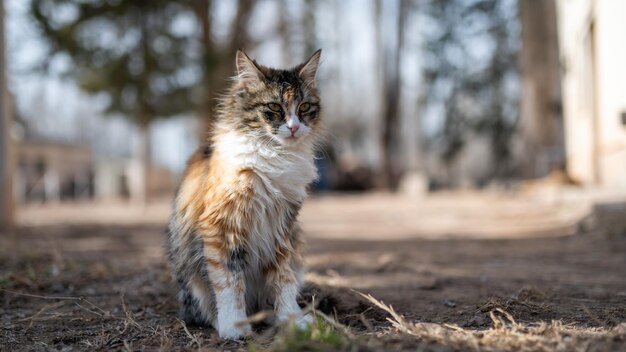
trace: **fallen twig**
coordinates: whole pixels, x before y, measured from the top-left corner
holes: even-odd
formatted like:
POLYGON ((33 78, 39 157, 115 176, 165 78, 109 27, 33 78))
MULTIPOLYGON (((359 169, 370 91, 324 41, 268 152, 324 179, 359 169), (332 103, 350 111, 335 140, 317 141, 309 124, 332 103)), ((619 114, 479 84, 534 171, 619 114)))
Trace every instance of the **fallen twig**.
POLYGON ((199 340, 196 335, 191 334, 186 325, 184 321, 180 319, 178 319, 176 320, 180 323, 184 330, 186 334, 189 338, 191 341, 191 346, 187 346, 190 347, 195 343, 199 351, 200 349, 201 351, 201 344, 199 340))
MULTIPOLYGON (((110 317, 118 319, 121 319, 121 317, 117 317, 112 315, 95 304, 82 296, 47 296, 14 291, 1 288, 0 287, 0 291, 8 293, 13 295, 33 298, 49 300, 74 301, 74 304, 80 308, 90 313, 98 316, 102 318, 110 317), (90 309, 80 304, 79 302, 84 302, 94 308, 96 310, 90 309)), ((36 314, 34 315, 40 314, 41 311, 36 314)))
POLYGON ((46 296, 26 293, 18 292, 1 288, 0 287, 0 291, 6 292, 15 295, 28 297, 35 298, 51 300, 67 300, 86 301, 83 296, 78 297, 66 296, 46 296))

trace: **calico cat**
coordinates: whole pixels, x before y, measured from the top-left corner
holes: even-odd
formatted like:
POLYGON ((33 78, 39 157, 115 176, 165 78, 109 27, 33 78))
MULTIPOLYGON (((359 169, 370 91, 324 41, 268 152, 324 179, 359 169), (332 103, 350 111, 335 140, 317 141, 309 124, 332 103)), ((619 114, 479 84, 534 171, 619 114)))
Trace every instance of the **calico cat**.
POLYGON ((317 50, 306 62, 288 70, 275 69, 260 65, 240 50, 236 56, 237 74, 228 93, 221 99, 215 124, 209 142, 190 158, 175 200, 174 209, 168 229, 167 252, 176 278, 180 286, 179 298, 182 304, 182 316, 187 323, 201 325, 209 324, 216 328, 221 338, 237 340, 252 330, 246 316, 263 309, 272 309, 278 322, 293 318, 301 328, 310 322, 311 316, 303 315, 296 301, 303 272, 301 249, 301 232, 296 219, 307 192, 307 187, 316 177, 313 148, 321 130, 321 107, 316 82, 316 77, 321 51, 317 50))

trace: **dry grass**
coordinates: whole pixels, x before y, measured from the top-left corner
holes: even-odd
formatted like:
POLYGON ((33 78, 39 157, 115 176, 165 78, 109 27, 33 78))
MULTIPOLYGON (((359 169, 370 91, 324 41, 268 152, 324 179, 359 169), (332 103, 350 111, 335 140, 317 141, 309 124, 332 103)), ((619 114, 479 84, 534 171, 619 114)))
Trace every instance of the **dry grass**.
POLYGON ((363 297, 377 307, 387 312, 391 316, 387 319, 397 331, 412 337, 421 342, 421 349, 425 350, 429 344, 442 345, 460 351, 584 351, 610 351, 626 349, 626 322, 611 328, 582 328, 553 321, 549 323, 543 322, 532 324, 520 324, 507 312, 499 308, 494 308, 488 312, 494 326, 486 330, 472 330, 449 324, 419 323, 410 323, 390 306, 371 296, 359 293, 363 297))

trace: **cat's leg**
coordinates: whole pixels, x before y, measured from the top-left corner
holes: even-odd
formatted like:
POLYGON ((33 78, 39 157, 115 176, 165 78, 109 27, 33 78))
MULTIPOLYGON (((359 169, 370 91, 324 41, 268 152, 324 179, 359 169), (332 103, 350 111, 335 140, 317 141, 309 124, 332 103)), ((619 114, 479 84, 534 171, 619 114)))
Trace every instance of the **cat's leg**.
POLYGON ((216 312, 214 298, 210 288, 209 284, 206 280, 199 277, 193 277, 188 283, 182 284, 178 296, 181 303, 181 315, 186 324, 201 326, 215 325, 216 312))
POLYGON ((277 260, 266 271, 266 277, 273 292, 274 302, 274 308, 277 321, 282 322, 293 319, 297 326, 303 329, 307 327, 313 320, 310 315, 304 315, 297 302, 302 278, 302 259, 294 248, 277 250, 278 253, 287 254, 284 256, 278 256, 277 260))
POLYGON ((203 235, 204 253, 204 259, 212 289, 214 293, 217 312, 216 327, 221 338, 229 339, 237 339, 243 337, 251 331, 251 325, 247 322, 246 307, 246 287, 245 274, 248 269, 248 256, 246 245, 254 218, 254 200, 256 183, 261 182, 250 169, 239 170, 235 175, 228 175, 231 185, 222 185, 214 190, 200 218, 200 231, 203 235))
POLYGON ((217 310, 216 322, 213 324, 218 331, 220 337, 226 339, 238 339, 243 337, 251 331, 251 325, 247 322, 245 294, 246 290, 244 270, 245 268, 245 252, 240 246, 229 250, 224 250, 221 243, 213 243, 207 240, 205 243, 205 258, 211 284, 215 297, 215 302, 217 310))
POLYGON ((206 321, 202 313, 196 300, 192 294, 191 289, 186 285, 182 285, 178 295, 178 298, 181 303, 181 316, 184 322, 188 325, 195 325, 200 326, 204 325, 206 321))
POLYGON ((185 317, 185 321, 187 321, 187 317, 201 321, 196 325, 211 325, 216 326, 216 308, 215 299, 211 290, 209 282, 203 276, 194 276, 190 281, 188 288, 189 296, 192 298, 190 302, 183 301, 183 317, 185 317))
POLYGON ((173 272, 179 285, 180 290, 178 294, 178 298, 181 304, 181 317, 187 324, 201 326, 213 324, 215 313, 215 306, 204 266, 203 244, 201 240, 196 240, 195 233, 186 229, 181 229, 180 222, 174 216, 167 232, 168 240, 166 243, 167 252, 173 272))

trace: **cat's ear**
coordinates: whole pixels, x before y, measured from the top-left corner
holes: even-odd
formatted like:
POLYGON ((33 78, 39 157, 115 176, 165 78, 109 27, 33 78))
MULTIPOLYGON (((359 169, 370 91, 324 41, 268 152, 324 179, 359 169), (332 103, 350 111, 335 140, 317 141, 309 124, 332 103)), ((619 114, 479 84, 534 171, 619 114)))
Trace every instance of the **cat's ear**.
POLYGON ((316 84, 316 74, 318 69, 321 53, 321 49, 319 49, 304 63, 296 67, 298 71, 298 75, 306 82, 307 82, 313 86, 317 85, 316 84))
POLYGON ((250 83, 259 82, 264 76, 262 69, 256 62, 248 57, 242 50, 238 50, 236 54, 236 59, 237 79, 245 83, 250 83))

